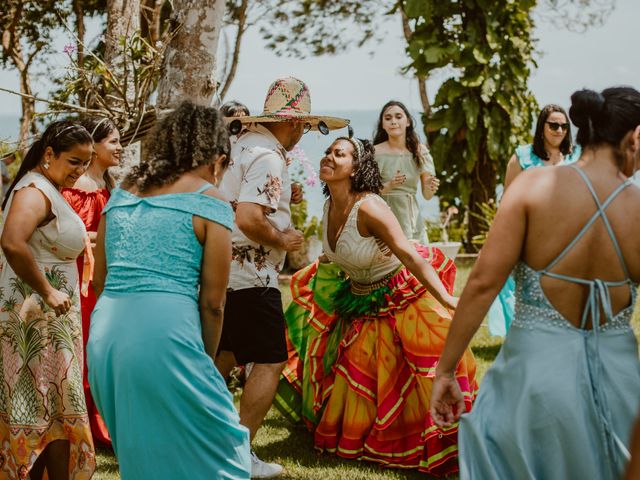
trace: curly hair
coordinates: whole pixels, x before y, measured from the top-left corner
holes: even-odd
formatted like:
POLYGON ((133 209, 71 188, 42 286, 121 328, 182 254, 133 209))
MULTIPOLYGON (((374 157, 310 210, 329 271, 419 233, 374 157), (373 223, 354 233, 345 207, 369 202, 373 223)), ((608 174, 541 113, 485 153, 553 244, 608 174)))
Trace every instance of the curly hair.
POLYGON ((415 121, 406 106, 402 103, 395 100, 391 100, 384 105, 381 110, 379 116, 378 121, 374 135, 373 144, 376 145, 388 141, 389 137, 387 133, 382 126, 384 114, 388 109, 395 106, 401 108, 409 121, 406 129, 406 137, 405 146, 411 153, 419 170, 424 162, 424 157, 420 150, 420 141, 415 129, 415 121))
MULTIPOLYGON (((374 158, 375 154, 375 150, 373 144, 369 141, 365 139, 355 139, 344 137, 337 137, 334 141, 342 140, 347 141, 353 145, 353 175, 351 178, 351 189, 355 192, 369 192, 379 194, 383 187, 382 177, 377 163, 374 158), (359 150, 356 141, 362 145, 362 154, 360 159, 359 150)), ((323 184, 323 192, 325 197, 329 197, 330 193, 327 185, 323 184)))
POLYGON ((559 147, 560 150, 563 155, 569 155, 573 149, 571 126, 568 120, 569 118, 565 110, 560 106, 553 104, 549 104, 544 107, 540 113, 537 120, 532 149, 535 154, 542 160, 549 160, 549 155, 544 146, 544 128, 547 120, 550 114, 555 112, 563 114, 567 120, 568 127, 566 131, 565 136, 559 147))
POLYGON ((2 207, 4 209, 12 191, 17 183, 30 171, 37 167, 43 157, 47 147, 51 147, 56 156, 63 152, 69 151, 77 145, 86 144, 93 144, 92 138, 89 132, 83 126, 76 122, 68 120, 61 120, 50 123, 43 133, 31 146, 25 156, 13 182, 11 184, 5 195, 2 207))
MULTIPOLYGON (((80 124, 88 130, 93 138, 94 143, 99 143, 106 139, 110 134, 118 129, 114 122, 109 117, 93 116, 82 118, 80 124)), ((103 177, 108 190, 111 191, 115 185, 115 180, 107 168, 104 173, 103 177)))
POLYGON ((197 105, 189 101, 185 101, 159 122, 152 133, 147 155, 125 178, 123 182, 125 186, 135 185, 140 192, 173 183, 183 174, 204 165, 210 165, 217 155, 226 155, 224 167, 229 164, 230 141, 222 116, 217 109, 197 105))

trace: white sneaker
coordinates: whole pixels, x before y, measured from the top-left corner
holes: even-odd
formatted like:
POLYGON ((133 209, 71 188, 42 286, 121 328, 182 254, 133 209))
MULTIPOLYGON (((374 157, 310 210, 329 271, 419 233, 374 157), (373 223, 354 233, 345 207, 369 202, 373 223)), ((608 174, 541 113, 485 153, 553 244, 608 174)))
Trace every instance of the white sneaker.
POLYGON ((263 461, 259 459, 253 450, 251 452, 251 478, 270 478, 278 476, 283 472, 283 468, 281 465, 274 463, 268 463, 263 461))

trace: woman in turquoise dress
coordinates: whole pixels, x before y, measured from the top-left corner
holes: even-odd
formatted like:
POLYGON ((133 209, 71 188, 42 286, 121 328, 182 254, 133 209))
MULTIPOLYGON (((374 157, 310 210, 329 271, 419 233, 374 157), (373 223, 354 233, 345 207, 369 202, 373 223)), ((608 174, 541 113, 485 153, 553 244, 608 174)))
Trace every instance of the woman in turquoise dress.
POLYGON ((428 244, 425 225, 417 199, 417 190, 420 185, 423 197, 427 200, 431 199, 437 190, 439 182, 435 175, 433 160, 427 148, 420 143, 414 127, 414 122, 405 105, 393 100, 384 105, 380 113, 378 123, 374 137, 375 156, 383 181, 382 197, 389 206, 399 222, 404 234, 410 239, 422 244, 428 244))
MULTIPOLYGON (((570 125, 565 109, 557 105, 549 104, 543 108, 538 118, 533 143, 517 147, 515 152, 508 163, 505 176, 504 189, 506 190, 516 177, 520 173, 531 168, 572 164, 580 158, 581 152, 581 146, 573 144, 570 125)), ((495 336, 504 336, 508 330, 514 315, 514 304, 515 284, 513 276, 509 276, 498 296, 489 309, 488 318, 489 332, 495 336)))
POLYGON ((232 209, 214 186, 228 164, 229 141, 222 119, 217 110, 185 102, 161 122, 154 133, 146 160, 131 171, 120 187, 113 190, 99 227, 96 245, 96 265, 93 284, 99 298, 92 315, 87 354, 90 386, 98 409, 107 425, 123 479, 246 479, 250 478, 249 431, 241 425, 230 394, 213 361, 219 342, 231 254, 230 232, 233 220, 232 209))
POLYGON ((436 371, 430 410, 438 426, 448 426, 464 412, 464 399, 453 376, 457 363, 506 277, 515 267, 516 289, 515 317, 500 353, 484 378, 472 412, 460 418, 459 434, 461 479, 620 479, 628 460, 631 431, 640 406, 640 366, 637 341, 630 324, 640 279, 640 189, 630 181, 640 159, 640 92, 629 87, 608 88, 601 93, 585 90, 573 94, 570 115, 579 129, 577 138, 584 150, 579 163, 552 169, 534 169, 518 177, 506 192, 486 242, 461 297, 436 371))

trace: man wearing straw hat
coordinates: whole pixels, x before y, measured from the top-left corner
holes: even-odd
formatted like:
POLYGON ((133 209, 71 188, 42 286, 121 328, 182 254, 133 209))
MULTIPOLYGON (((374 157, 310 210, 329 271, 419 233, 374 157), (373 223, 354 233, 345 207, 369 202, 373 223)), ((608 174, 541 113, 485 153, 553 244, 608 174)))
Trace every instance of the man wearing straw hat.
MULTIPOLYGON (((269 88, 262 115, 238 117, 230 123, 231 133, 238 133, 245 124, 248 130, 240 135, 231 152, 232 161, 221 183, 221 188, 230 200, 235 212, 235 221, 232 236, 232 259, 222 335, 216 365, 225 378, 236 363, 242 364, 255 363, 248 377, 240 401, 240 422, 248 428, 253 439, 273 401, 281 372, 287 359, 284 317, 278 279, 287 252, 299 249, 304 241, 302 233, 291 227, 290 203, 292 199, 291 184, 287 168, 287 154, 308 130, 316 129, 327 135, 329 130, 346 126, 349 122, 343 119, 311 115, 309 90, 304 82, 291 77, 277 79, 269 88)), ((263 462, 252 452, 252 478, 267 478, 279 475, 283 469, 279 464, 263 462)), ((301 201, 301 192, 297 192, 292 201, 301 201)))

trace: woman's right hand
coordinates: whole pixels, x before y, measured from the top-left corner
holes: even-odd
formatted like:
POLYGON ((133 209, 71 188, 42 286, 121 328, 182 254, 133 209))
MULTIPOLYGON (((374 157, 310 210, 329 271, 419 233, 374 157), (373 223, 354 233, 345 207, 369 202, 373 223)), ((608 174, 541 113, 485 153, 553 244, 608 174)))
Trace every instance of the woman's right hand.
POLYGON ((43 299, 48 306, 52 308, 57 316, 62 315, 66 313, 70 310, 72 303, 70 298, 68 294, 52 288, 43 298, 43 299))
POLYGON ((388 183, 390 189, 401 185, 405 183, 406 179, 406 175, 402 174, 399 169, 394 176, 388 183))
POLYGON ((439 374, 437 371, 433 383, 430 404, 430 413, 433 421, 440 427, 448 428, 458 421, 461 415, 466 409, 463 396, 454 373, 446 374, 439 374))

